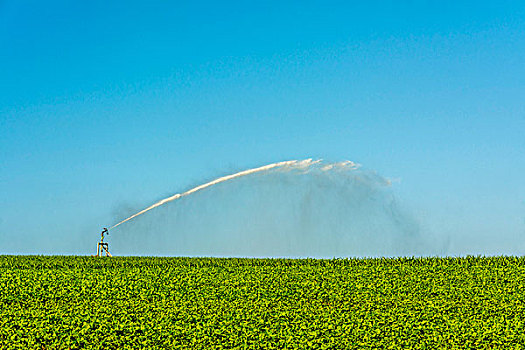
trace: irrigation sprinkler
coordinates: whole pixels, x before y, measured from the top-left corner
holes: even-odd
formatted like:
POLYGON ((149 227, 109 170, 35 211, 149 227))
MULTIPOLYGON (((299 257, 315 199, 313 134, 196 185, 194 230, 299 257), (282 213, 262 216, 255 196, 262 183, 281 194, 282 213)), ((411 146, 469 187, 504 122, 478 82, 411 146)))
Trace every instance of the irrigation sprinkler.
POLYGON ((101 239, 99 243, 98 241, 97 248, 97 255, 95 256, 99 257, 103 256, 104 253, 104 251, 106 256, 110 257, 112 256, 109 251, 108 244, 107 242, 104 242, 104 237, 105 235, 109 235, 109 232, 107 228, 103 228, 102 232, 101 233, 101 239))

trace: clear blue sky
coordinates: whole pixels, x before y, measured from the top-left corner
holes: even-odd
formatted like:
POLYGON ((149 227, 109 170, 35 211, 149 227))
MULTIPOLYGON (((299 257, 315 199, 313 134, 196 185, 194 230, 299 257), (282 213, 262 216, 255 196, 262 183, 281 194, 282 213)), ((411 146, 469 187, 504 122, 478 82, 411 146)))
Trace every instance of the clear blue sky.
POLYGON ((67 251, 52 235, 96 238, 101 227, 114 223, 119 206, 145 207, 158 199, 223 174, 276 161, 311 157, 332 160, 352 160, 389 178, 399 179, 393 186, 399 198, 427 229, 461 237, 468 245, 457 245, 455 253, 525 253, 525 2, 448 1, 336 2, 240 2, 88 1, 0 1, 0 253, 85 252, 85 247, 67 251))

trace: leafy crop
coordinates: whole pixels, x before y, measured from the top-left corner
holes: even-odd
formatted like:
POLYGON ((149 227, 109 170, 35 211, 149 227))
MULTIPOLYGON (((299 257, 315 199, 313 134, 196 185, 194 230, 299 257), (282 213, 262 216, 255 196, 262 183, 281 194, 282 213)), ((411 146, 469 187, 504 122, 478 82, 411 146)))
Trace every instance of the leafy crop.
POLYGON ((525 258, 497 257, 313 260, 187 258, 146 258, 34 257, 0 256, 0 348, 92 348, 107 349, 148 348, 225 349, 263 348, 269 349, 304 348, 327 349, 362 348, 490 348, 525 349, 525 258))

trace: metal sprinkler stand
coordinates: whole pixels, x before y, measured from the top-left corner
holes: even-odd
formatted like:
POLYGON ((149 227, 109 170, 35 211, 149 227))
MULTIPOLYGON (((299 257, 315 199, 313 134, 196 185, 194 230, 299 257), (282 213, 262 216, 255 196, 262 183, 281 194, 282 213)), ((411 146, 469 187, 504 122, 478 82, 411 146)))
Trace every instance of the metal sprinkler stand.
POLYGON ((95 256, 99 257, 103 256, 104 252, 107 257, 111 257, 112 256, 109 251, 108 245, 109 244, 104 242, 104 235, 109 235, 109 232, 107 228, 104 228, 102 232, 101 233, 101 240, 97 245, 97 255, 95 256))

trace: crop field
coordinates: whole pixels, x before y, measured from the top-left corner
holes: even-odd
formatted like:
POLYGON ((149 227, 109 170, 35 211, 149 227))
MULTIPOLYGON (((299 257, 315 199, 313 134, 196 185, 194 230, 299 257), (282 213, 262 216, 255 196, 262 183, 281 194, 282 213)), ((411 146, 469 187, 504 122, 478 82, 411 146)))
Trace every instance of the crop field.
POLYGON ((138 258, 44 257, 0 256, 0 348, 76 349, 81 348, 115 349, 134 348, 237 349, 251 348, 278 349, 296 348, 331 349, 358 348, 474 348, 525 349, 525 257, 495 257, 311 260, 188 258, 138 258))

